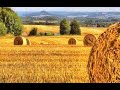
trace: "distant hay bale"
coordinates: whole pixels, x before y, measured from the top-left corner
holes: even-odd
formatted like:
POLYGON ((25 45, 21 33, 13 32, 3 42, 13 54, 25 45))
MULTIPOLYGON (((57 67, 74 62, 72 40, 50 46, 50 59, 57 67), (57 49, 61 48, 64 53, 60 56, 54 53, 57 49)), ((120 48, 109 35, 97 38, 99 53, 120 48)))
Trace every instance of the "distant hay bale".
POLYGON ((14 41, 14 45, 27 45, 27 43, 26 38, 19 36, 17 37, 15 37, 14 41))
POLYGON ((27 43, 27 45, 31 45, 31 43, 29 39, 26 39, 27 43))
POLYGON ((95 36, 91 34, 87 34, 84 38, 83 42, 84 44, 84 46, 93 46, 96 40, 96 37, 95 36))
POLYGON ((88 64, 87 66, 88 70, 89 78, 91 83, 120 83, 120 43, 118 39, 120 35, 120 22, 114 24, 109 26, 107 30, 99 36, 91 50, 89 57, 88 64))
POLYGON ((70 38, 68 42, 69 45, 76 45, 77 41, 76 39, 72 38, 70 38))

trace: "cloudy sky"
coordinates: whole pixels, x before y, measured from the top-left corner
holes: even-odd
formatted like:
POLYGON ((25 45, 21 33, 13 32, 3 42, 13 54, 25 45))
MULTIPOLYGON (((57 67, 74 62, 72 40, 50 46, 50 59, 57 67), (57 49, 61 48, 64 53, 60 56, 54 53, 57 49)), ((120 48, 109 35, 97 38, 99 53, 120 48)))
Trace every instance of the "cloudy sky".
POLYGON ((43 11, 41 10, 50 11, 65 11, 69 12, 71 11, 74 12, 72 11, 76 12, 77 11, 84 12, 88 11, 86 12, 120 12, 120 7, 11 7, 13 10, 18 11, 43 11))

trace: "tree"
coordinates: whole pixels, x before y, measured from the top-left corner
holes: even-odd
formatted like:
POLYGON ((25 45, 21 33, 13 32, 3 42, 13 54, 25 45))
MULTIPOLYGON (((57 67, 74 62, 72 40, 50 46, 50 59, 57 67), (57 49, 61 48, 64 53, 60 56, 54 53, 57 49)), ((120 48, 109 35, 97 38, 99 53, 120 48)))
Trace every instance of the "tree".
POLYGON ((30 31, 29 36, 33 36, 37 35, 37 28, 34 28, 30 31))
POLYGON ((4 23, 7 28, 7 34, 11 33, 12 34, 15 36, 17 36, 21 34, 22 32, 22 22, 18 15, 10 8, 6 7, 0 7, 0 21, 4 23))
POLYGON ((63 19, 60 23, 60 34, 63 35, 68 34, 66 35, 70 34, 70 25, 69 21, 68 21, 65 19, 63 19))
POLYGON ((80 27, 79 23, 75 20, 71 23, 70 27, 71 26, 70 34, 74 34, 79 35, 81 34, 80 27))
POLYGON ((2 36, 6 35, 7 31, 6 33, 7 29, 4 23, 0 22, 0 36, 2 36))

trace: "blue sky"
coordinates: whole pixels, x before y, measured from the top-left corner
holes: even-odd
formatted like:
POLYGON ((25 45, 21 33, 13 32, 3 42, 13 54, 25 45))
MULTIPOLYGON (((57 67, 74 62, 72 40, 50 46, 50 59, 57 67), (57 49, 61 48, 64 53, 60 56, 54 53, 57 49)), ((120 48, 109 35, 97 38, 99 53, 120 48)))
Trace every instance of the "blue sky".
POLYGON ((72 11, 77 12, 79 12, 77 11, 82 12, 87 12, 85 11, 90 12, 120 12, 120 7, 10 7, 15 11, 43 11, 41 10, 50 11, 63 11, 72 12, 70 11, 74 12, 72 11))

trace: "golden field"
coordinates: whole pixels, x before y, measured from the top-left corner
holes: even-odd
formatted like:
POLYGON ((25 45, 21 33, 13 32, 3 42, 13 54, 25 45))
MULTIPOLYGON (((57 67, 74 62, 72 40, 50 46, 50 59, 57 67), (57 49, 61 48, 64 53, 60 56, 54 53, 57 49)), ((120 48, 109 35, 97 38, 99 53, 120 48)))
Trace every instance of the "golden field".
MULTIPOLYGON (((0 37, 1 42, 0 43, 0 83, 3 82, 1 83, 8 82, 6 83, 13 82, 17 83, 15 82, 22 83, 20 82, 26 83, 24 82, 33 83, 31 82, 40 83, 53 83, 51 82, 60 83, 84 83, 89 82, 89 78, 87 72, 87 64, 89 55, 91 48, 92 47, 84 47, 83 43, 83 39, 86 34, 92 34, 97 37, 107 28, 81 27, 81 31, 82 35, 68 36, 65 35, 61 36, 37 36, 25 37, 27 38, 31 41, 32 45, 28 46, 15 46, 13 45, 14 37, 10 35, 7 35, 3 37, 0 37), (72 37, 77 39, 77 45, 71 46, 73 45, 68 45, 68 39, 72 37)), ((55 33, 59 33, 59 27, 57 26, 52 26, 34 25, 24 25, 24 29, 25 33, 30 31, 32 27, 38 27, 39 31, 42 32, 47 31, 51 31, 55 33)))
MULTIPOLYGON (((50 31, 54 33, 59 33, 59 26, 49 25, 50 26, 42 25, 24 25, 24 29, 23 27, 24 30, 22 31, 28 32, 33 28, 35 27, 38 28, 38 32, 41 32, 50 31)), ((81 32, 82 34, 86 34, 91 33, 95 35, 99 35, 102 31, 103 33, 103 30, 107 29, 106 28, 102 28, 88 27, 81 27, 81 32)))

